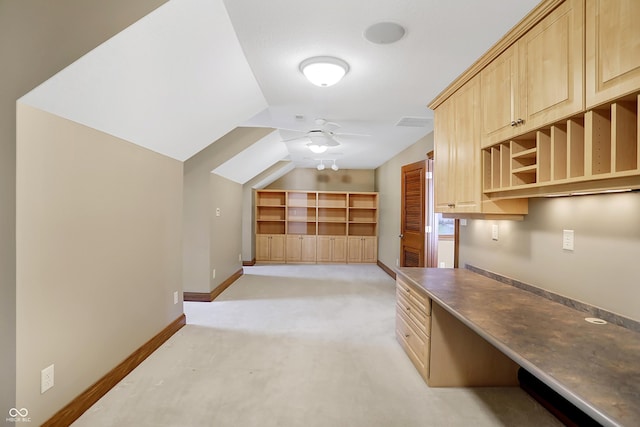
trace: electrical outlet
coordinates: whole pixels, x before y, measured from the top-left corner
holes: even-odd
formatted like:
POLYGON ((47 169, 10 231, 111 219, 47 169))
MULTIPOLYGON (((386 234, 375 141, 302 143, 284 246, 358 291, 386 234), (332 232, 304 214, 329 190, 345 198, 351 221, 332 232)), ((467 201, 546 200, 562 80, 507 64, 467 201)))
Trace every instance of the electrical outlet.
POLYGON ((574 249, 574 230, 563 230, 563 242, 562 246, 563 250, 573 251, 574 249))
POLYGON ((462 218, 464 219, 460 219, 460 226, 467 226, 467 219, 466 219, 462 218))
POLYGON ((215 279, 216 275, 216 271, 214 268, 212 271, 212 279, 215 279))
POLYGON ((54 386, 54 363, 41 371, 41 394, 45 392, 54 386))
POLYGON ((492 227, 492 235, 491 233, 492 240, 497 241, 498 241, 499 235, 499 227, 497 224, 493 224, 492 227))
POLYGON ((174 304, 177 304, 179 300, 179 295, 178 291, 175 291, 173 294, 173 300, 174 304))
POLYGON ((220 208, 216 208, 216 217, 220 217, 221 215, 221 210, 220 208))

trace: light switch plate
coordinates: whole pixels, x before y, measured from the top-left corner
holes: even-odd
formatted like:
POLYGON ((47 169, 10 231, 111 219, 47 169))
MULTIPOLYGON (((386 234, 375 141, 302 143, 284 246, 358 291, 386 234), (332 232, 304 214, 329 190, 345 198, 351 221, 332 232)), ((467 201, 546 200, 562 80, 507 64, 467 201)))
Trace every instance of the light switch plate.
POLYGON ((53 364, 41 370, 41 394, 45 392, 54 386, 54 366, 53 364))
POLYGON ((573 251, 574 249, 574 230, 563 230, 563 242, 562 246, 563 250, 573 251))
POLYGON ((491 237, 492 235, 492 240, 497 241, 499 237, 499 228, 497 224, 493 224, 492 227, 492 232, 491 237))

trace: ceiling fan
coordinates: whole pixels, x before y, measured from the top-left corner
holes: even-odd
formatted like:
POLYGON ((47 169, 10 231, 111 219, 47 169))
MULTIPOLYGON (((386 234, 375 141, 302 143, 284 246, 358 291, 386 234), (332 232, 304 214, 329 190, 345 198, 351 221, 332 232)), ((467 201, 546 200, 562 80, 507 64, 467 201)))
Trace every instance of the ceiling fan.
POLYGON ((330 122, 325 119, 319 118, 314 120, 314 123, 320 127, 307 131, 303 131, 291 129, 282 129, 297 132, 304 132, 305 135, 284 140, 283 142, 287 142, 306 138, 311 141, 306 145, 311 151, 317 154, 324 153, 330 147, 340 146, 340 142, 336 138, 336 136, 369 136, 369 135, 350 133, 335 132, 326 128, 328 126, 341 127, 340 125, 334 122, 330 122))

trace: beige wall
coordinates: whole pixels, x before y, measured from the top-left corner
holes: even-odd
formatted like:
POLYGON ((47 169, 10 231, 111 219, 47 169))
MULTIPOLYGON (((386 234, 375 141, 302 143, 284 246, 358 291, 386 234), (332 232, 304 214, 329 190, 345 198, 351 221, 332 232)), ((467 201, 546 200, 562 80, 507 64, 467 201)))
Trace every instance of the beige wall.
MULTIPOLYGON (((232 131, 189 159, 184 164, 183 258, 183 290, 191 292, 208 293, 229 277, 223 275, 229 271, 235 272, 241 264, 238 258, 242 245, 242 230, 235 232, 233 228, 227 229, 220 227, 221 235, 212 235, 212 219, 216 203, 229 197, 234 197, 238 188, 229 181, 212 180, 211 171, 235 155, 272 132, 271 128, 237 128, 232 131), (225 244, 235 249, 230 260, 226 255, 214 255, 213 244, 218 245, 226 239, 225 244), (212 276, 213 267, 217 269, 215 280, 212 276), (214 182, 216 187, 212 188, 214 182), (227 192, 234 195, 229 196, 227 192)), ((234 216, 242 218, 242 207, 231 206, 221 221, 235 220, 234 216)))
POLYGON ((210 234, 210 268, 216 270, 216 277, 212 281, 212 290, 219 285, 242 267, 242 223, 243 189, 241 184, 231 181, 212 173, 210 177, 210 188, 212 194, 210 212, 211 229, 210 234), (216 215, 219 208, 220 216, 216 215))
POLYGON ((183 313, 181 304, 173 304, 173 292, 181 292, 181 257, 182 163, 98 131, 24 105, 19 105, 17 116, 17 343, 16 398, 19 406, 28 408, 33 425, 39 425, 183 313), (40 370, 55 363, 55 387, 40 395, 40 370))
POLYGON ((0 414, 6 414, 8 409, 20 403, 15 401, 15 344, 16 336, 15 299, 15 198, 16 100, 33 88, 93 48, 162 4, 167 0, 111 0, 107 2, 100 0, 0 0, 0 58, 2 81, 0 85, 0 343, 0 414))
POLYGON ((375 173, 373 170, 349 169, 334 171, 330 169, 322 171, 312 168, 297 168, 270 184, 265 188, 272 189, 319 191, 374 191, 375 183, 375 173))
POLYGON ((467 263, 508 276, 562 295, 588 303, 639 321, 640 265, 638 258, 640 251, 640 193, 631 193, 530 200, 529 213, 523 222, 469 220, 466 226, 460 226, 460 267, 467 263), (575 250, 571 252, 562 249, 562 229, 572 229, 575 233, 575 250), (491 227, 494 223, 499 226, 499 241, 491 240, 491 227))
POLYGON ((427 153, 433 150, 433 133, 430 133, 391 159, 375 170, 376 189, 379 193, 379 233, 378 260, 390 268, 395 268, 400 254, 400 244, 399 240, 401 216, 401 170, 402 166, 426 159, 427 153))

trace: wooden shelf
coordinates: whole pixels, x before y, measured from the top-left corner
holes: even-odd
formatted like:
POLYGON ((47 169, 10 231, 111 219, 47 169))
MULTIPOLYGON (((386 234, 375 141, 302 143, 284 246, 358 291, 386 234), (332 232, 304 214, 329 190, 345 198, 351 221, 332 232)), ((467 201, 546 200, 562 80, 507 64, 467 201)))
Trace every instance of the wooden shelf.
POLYGON ((546 195, 544 188, 549 188, 549 194, 555 194, 560 187, 570 194, 571 184, 575 184, 576 191, 602 191, 621 187, 623 181, 630 188, 640 188, 640 182, 631 182, 628 178, 640 175, 640 117, 638 113, 640 102, 640 95, 635 94, 562 121, 550 125, 513 140, 502 142, 482 149, 483 185, 484 193, 495 199, 509 196, 509 191, 514 190, 513 197, 526 197, 522 190, 528 188, 535 189, 530 196, 546 195))
POLYGON ((279 241, 275 251, 268 250, 274 235, 283 235, 286 254, 284 262, 315 262, 316 252, 313 245, 317 244, 318 261, 329 259, 333 262, 358 262, 376 262, 377 248, 378 194, 370 192, 325 192, 301 191, 257 190, 255 216, 257 236, 270 236, 270 239, 260 238, 261 249, 259 261, 272 261, 267 254, 276 253, 275 262, 283 262, 279 241), (349 260, 346 255, 346 250, 351 250, 349 260), (349 244, 358 246, 349 249, 349 244), (367 239, 366 243, 359 238, 367 239), (315 238, 322 235, 323 239, 315 238))

